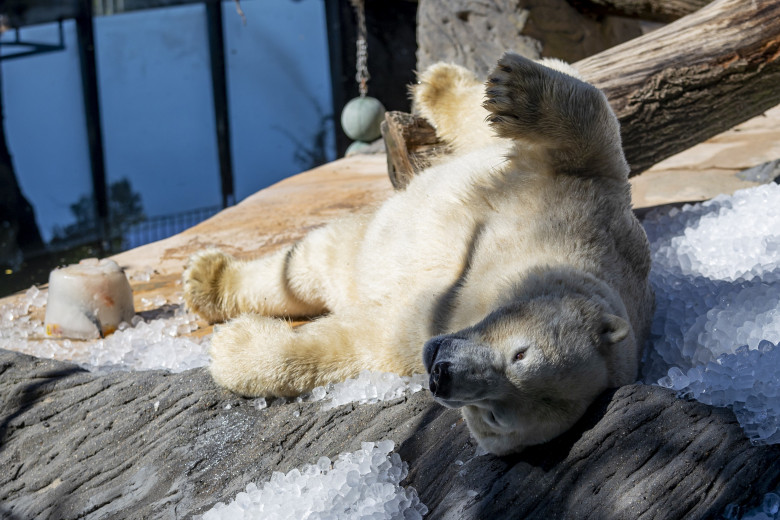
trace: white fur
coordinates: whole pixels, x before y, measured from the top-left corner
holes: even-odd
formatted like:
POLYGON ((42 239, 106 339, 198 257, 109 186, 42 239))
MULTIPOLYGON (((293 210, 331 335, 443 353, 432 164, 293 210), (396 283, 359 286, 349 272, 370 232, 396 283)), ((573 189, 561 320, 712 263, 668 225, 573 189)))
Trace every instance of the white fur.
POLYGON ((471 431, 485 448, 500 454, 548 440, 571 426, 595 397, 607 387, 629 383, 635 378, 640 347, 652 310, 652 294, 648 285, 649 257, 646 236, 631 212, 626 163, 621 152, 618 124, 601 92, 575 78, 571 68, 555 63, 556 72, 513 55, 504 56, 489 80, 483 109, 484 92, 470 73, 456 66, 440 64, 423 73, 414 93, 415 103, 458 153, 423 172, 374 211, 341 219, 311 233, 293 247, 254 261, 240 262, 214 250, 194 256, 184 275, 187 303, 211 321, 243 316, 221 327, 212 340, 212 374, 217 382, 244 395, 294 395, 325 383, 355 376, 364 369, 410 374, 428 369, 436 398, 444 405, 462 407, 471 431), (314 322, 295 329, 270 316, 297 316, 326 314, 314 322), (498 138, 483 119, 489 115, 498 138))

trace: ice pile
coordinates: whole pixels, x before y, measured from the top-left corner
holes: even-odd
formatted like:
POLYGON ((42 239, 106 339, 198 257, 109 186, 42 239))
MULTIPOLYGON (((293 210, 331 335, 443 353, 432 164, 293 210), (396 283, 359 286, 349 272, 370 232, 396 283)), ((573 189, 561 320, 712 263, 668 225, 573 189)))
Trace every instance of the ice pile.
POLYGON ((714 406, 731 406, 746 435, 756 443, 780 443, 780 391, 777 379, 780 365, 780 348, 768 341, 763 340, 756 349, 749 349, 746 345, 739 348, 732 354, 724 354, 716 360, 690 369, 686 372, 675 366, 668 370, 668 374, 658 381, 659 385, 679 391, 683 395, 714 406))
MULTIPOLYGON (((184 311, 180 296, 175 303, 170 303, 161 295, 141 299, 142 309, 157 309, 157 317, 146 320, 137 314, 129 323, 123 323, 117 331, 103 339, 89 342, 45 339, 44 326, 40 319, 36 319, 34 311, 42 309, 46 302, 46 293, 32 286, 23 297, 0 307, 0 347, 40 357, 72 361, 88 368, 103 368, 132 370, 167 369, 176 372, 207 365, 209 337, 198 339, 187 335, 198 328, 197 317, 184 311)), ((316 388, 300 401, 323 401, 323 408, 328 409, 352 402, 363 404, 395 399, 427 387, 427 378, 423 373, 404 378, 395 374, 362 371, 357 378, 316 388)))
POLYGON ((335 462, 326 457, 321 457, 315 465, 306 465, 302 470, 294 469, 286 474, 275 472, 269 481, 259 487, 251 483, 228 504, 219 503, 203 515, 203 520, 238 519, 262 519, 266 520, 285 519, 303 520, 326 519, 403 519, 407 520, 420 519, 428 512, 427 507, 421 503, 414 488, 401 486, 400 482, 407 476, 408 466, 397 453, 392 453, 395 444, 390 440, 384 440, 377 443, 364 442, 360 451, 340 454, 335 462))
POLYGON ((148 322, 139 316, 135 316, 131 324, 123 324, 117 332, 97 342, 88 350, 86 359, 82 358, 78 362, 89 367, 97 367, 127 370, 142 370, 163 369, 178 372, 207 365, 209 361, 208 350, 209 338, 197 339, 186 335, 198 328, 196 315, 184 312, 184 307, 177 306, 170 309, 166 317, 159 317, 148 322))
POLYGON ((30 313, 34 309, 39 309, 45 306, 47 298, 47 294, 36 287, 32 285, 25 293, 22 297, 10 303, 0 306, 0 334, 12 328, 19 328, 19 333, 26 337, 30 334, 30 328, 25 326, 31 319, 30 313))
POLYGON ((780 341, 780 185, 769 184, 740 191, 729 197, 723 195, 704 203, 652 212, 643 221, 651 244, 653 266, 650 279, 656 293, 657 306, 643 368, 645 381, 659 383, 708 403, 732 407, 749 437, 756 442, 780 442, 780 347, 773 346, 780 341))
POLYGON ((317 387, 312 390, 311 395, 305 400, 314 401, 324 400, 323 409, 330 409, 353 401, 361 404, 391 400, 401 397, 407 392, 414 393, 427 386, 427 376, 423 374, 415 374, 410 377, 401 376, 391 373, 382 373, 366 371, 362 371, 356 379, 351 378, 339 383, 333 383, 323 387, 317 387))
MULTIPOLYGON (((48 339, 45 334, 44 325, 40 318, 36 316, 46 302, 46 293, 32 286, 22 297, 0 307, 0 348, 18 351, 39 357, 67 360, 89 368, 110 368, 131 370, 168 369, 175 372, 206 365, 208 361, 208 338, 200 339, 184 336, 198 328, 196 315, 185 312, 181 304, 169 304, 163 301, 157 317, 148 321, 137 315, 133 317, 131 323, 122 323, 117 331, 103 339, 92 341, 73 341, 66 339, 48 339)), ((158 299, 151 303, 161 303, 158 299)))

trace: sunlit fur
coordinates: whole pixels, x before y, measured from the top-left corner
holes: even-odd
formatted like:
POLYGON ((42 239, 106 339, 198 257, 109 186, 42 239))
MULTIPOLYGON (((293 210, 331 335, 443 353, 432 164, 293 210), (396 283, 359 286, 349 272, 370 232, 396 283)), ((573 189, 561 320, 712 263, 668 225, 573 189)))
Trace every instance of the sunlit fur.
POLYGON ((471 431, 482 446, 495 453, 506 453, 545 441, 568 429, 602 390, 634 381, 640 347, 652 309, 652 295, 648 285, 649 255, 646 237, 630 209, 630 192, 617 121, 601 91, 577 79, 574 70, 558 61, 547 67, 507 53, 483 86, 464 68, 440 63, 423 72, 412 92, 416 110, 427 117, 456 153, 414 177, 406 189, 393 195, 380 208, 334 221, 312 232, 293 246, 254 261, 240 261, 213 249, 193 255, 184 274, 186 304, 209 320, 224 321, 212 339, 210 371, 217 383, 243 395, 296 395, 323 384, 357 376, 361 370, 389 371, 404 375, 427 370, 443 355, 466 374, 454 376, 447 396, 434 396, 444 405, 461 407, 471 431), (311 323, 293 329, 284 318, 321 315, 311 323), (446 348, 432 348, 436 341, 445 342, 446 348), (526 349, 518 362, 517 349, 526 349))

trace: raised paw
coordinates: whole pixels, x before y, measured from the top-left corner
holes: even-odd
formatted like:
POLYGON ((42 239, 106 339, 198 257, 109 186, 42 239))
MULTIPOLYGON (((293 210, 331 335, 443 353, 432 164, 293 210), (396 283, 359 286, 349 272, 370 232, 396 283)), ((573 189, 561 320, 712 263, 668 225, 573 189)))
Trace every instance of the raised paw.
POLYGON ((596 88, 576 78, 577 74, 571 67, 560 61, 538 63, 512 53, 507 53, 499 61, 497 66, 489 76, 486 86, 486 99, 483 105, 490 113, 488 120, 499 136, 536 142, 572 140, 577 137, 570 134, 579 130, 583 121, 595 110, 602 110, 604 102, 600 93, 596 88))
POLYGON ((192 310, 211 323, 226 320, 230 315, 229 299, 225 296, 230 292, 226 282, 225 273, 235 261, 233 257, 216 249, 206 249, 191 256, 183 275, 184 298, 188 308, 192 310))
POLYGON ((582 176, 605 176, 625 180, 629 171, 622 151, 619 124, 603 93, 595 87, 576 78, 577 74, 570 66, 558 61, 537 63, 515 54, 507 53, 499 61, 487 82, 485 108, 490 112, 487 119, 498 136, 518 141, 527 152, 527 145, 543 150, 543 157, 553 172, 582 176))

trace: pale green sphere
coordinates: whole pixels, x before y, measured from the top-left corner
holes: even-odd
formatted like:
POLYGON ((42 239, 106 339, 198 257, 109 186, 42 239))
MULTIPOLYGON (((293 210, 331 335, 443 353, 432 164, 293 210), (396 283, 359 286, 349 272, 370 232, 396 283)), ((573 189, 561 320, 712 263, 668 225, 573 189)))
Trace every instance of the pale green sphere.
POLYGON ((381 102, 372 97, 359 97, 353 99, 347 103, 342 112, 341 119, 342 128, 347 135, 352 139, 358 141, 369 142, 379 138, 381 134, 380 125, 384 117, 385 109, 381 102))

